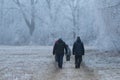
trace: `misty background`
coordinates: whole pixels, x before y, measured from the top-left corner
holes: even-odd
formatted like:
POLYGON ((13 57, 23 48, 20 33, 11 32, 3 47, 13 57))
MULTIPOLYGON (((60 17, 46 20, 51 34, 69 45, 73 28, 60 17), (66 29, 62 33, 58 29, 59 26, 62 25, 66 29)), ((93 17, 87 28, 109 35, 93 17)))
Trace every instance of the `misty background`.
POLYGON ((86 46, 93 46, 99 49, 100 50, 106 50, 110 51, 112 50, 116 51, 120 51, 120 0, 0 0, 0 45, 43 45, 41 46, 53 45, 54 43, 58 38, 62 38, 67 44, 72 45, 78 35, 79 35, 86 46))

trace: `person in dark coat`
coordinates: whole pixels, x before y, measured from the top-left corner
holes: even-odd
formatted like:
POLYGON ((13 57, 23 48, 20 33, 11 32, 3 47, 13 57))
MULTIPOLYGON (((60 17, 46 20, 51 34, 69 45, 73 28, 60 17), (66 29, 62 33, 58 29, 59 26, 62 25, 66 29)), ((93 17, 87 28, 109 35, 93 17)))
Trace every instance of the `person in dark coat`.
POLYGON ((74 42, 73 47, 73 55, 75 55, 75 68, 80 68, 80 65, 82 61, 82 57, 84 54, 84 47, 83 43, 80 38, 81 37, 77 37, 77 40, 74 42))
POLYGON ((66 43, 61 39, 58 39, 55 43, 54 47, 53 48, 53 55, 55 55, 55 59, 58 63, 58 67, 61 68, 62 68, 63 62, 64 53, 66 53, 64 51, 68 52, 67 51, 66 43))

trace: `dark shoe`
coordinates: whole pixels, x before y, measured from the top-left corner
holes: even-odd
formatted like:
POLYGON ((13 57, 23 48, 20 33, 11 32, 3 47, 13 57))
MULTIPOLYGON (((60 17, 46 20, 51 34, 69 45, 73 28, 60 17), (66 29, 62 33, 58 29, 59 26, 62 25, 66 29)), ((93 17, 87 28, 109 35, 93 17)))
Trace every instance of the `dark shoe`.
POLYGON ((61 69, 62 69, 62 67, 58 67, 61 69))
POLYGON ((80 68, 80 65, 78 63, 78 68, 80 68))
POLYGON ((62 69, 62 65, 58 64, 58 66, 61 70, 62 69))
POLYGON ((60 69, 62 69, 62 66, 59 66, 60 69))
POLYGON ((77 67, 80 68, 80 66, 77 67))
POLYGON ((78 68, 77 64, 76 66, 75 64, 75 68, 78 68))

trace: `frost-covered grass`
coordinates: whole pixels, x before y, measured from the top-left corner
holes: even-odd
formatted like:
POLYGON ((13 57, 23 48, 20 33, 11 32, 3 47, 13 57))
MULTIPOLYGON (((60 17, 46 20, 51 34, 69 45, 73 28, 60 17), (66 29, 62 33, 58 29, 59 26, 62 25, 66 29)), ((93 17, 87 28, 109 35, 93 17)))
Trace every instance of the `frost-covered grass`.
POLYGON ((49 47, 43 48, 45 47, 39 47, 35 46, 37 47, 31 46, 33 47, 25 46, 20 47, 16 46, 4 46, 0 47, 0 56, 1 54, 0 59, 0 80, 31 80, 32 78, 32 76, 35 72, 36 74, 38 70, 42 67, 44 67, 45 63, 46 65, 48 61, 49 63, 49 60, 51 59, 47 58, 51 56, 51 52, 50 54, 49 49, 50 51, 49 47))
POLYGON ((86 52, 86 55, 84 59, 85 60, 85 64, 91 68, 97 71, 98 74, 100 78, 100 80, 119 80, 120 78, 120 54, 115 52, 104 52, 94 51, 90 51, 92 52, 88 52, 88 55, 86 52))
POLYGON ((93 49, 93 47, 85 47, 86 49, 86 53, 84 57, 83 58, 83 63, 81 67, 81 69, 75 69, 74 66, 74 57, 72 56, 70 62, 66 62, 64 58, 64 63, 63 68, 62 70, 58 69, 57 65, 58 64, 54 62, 54 57, 52 54, 52 47, 50 46, 0 46, 0 80, 80 80, 78 79, 83 80, 119 80, 120 76, 120 58, 119 60, 120 54, 116 53, 111 53, 109 52, 105 53, 101 53, 98 51, 93 49))

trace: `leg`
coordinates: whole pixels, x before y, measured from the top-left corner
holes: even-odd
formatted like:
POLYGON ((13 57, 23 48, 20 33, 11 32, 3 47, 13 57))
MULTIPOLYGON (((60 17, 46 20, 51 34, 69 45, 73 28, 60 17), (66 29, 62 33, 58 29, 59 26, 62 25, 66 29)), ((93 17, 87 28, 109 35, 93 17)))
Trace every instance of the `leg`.
POLYGON ((58 68, 60 65, 60 56, 58 55, 56 55, 58 64, 58 68))
POLYGON ((82 55, 79 56, 78 65, 78 67, 79 69, 82 61, 82 55))
POLYGON ((75 55, 75 68, 78 68, 78 57, 79 56, 75 55))
POLYGON ((63 62, 63 56, 65 55, 59 55, 59 59, 58 66, 60 68, 62 68, 63 62))

